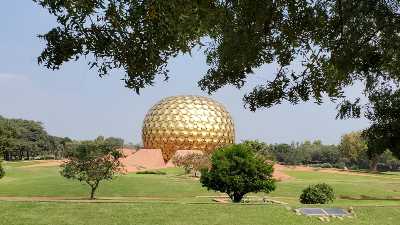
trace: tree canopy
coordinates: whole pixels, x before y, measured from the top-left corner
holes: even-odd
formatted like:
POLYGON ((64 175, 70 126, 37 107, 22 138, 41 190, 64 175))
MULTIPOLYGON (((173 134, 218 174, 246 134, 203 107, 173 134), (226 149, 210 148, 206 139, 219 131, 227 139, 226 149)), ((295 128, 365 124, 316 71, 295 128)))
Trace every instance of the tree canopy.
POLYGON ((275 190, 275 181, 272 177, 273 169, 273 165, 266 163, 263 159, 259 157, 251 150, 249 145, 243 144, 237 144, 222 148, 214 152, 211 158, 211 169, 202 169, 200 182, 207 188, 225 193, 231 198, 233 202, 240 202, 244 195, 250 192, 264 192, 268 193, 275 190))
POLYGON ((367 147, 366 142, 363 138, 361 132, 352 132, 342 136, 341 141, 338 147, 342 155, 347 159, 351 161, 357 161, 359 157, 367 151, 367 147))
POLYGON ((84 1, 78 0, 33 0, 57 18, 58 24, 47 33, 40 36, 47 44, 37 61, 51 69, 58 69, 66 62, 86 56, 89 66, 97 68, 100 76, 108 75, 112 69, 121 69, 126 72, 124 79, 126 86, 138 92, 143 88, 153 84, 155 77, 159 75, 169 78, 167 67, 168 60, 182 53, 190 53, 195 46, 202 46, 206 55, 209 68, 198 84, 203 90, 211 93, 226 85, 233 85, 239 88, 245 84, 248 77, 264 64, 276 64, 278 69, 265 76, 265 80, 244 96, 245 105, 253 110, 263 107, 270 107, 285 101, 295 104, 304 101, 314 101, 321 104, 325 96, 332 100, 340 99, 340 113, 355 116, 360 116, 360 100, 344 98, 344 89, 358 81, 364 83, 364 93, 368 95, 376 91, 380 85, 390 83, 398 85, 400 78, 400 6, 399 0, 359 0, 355 1, 335 0, 287 0, 283 1, 261 0, 198 0, 172 0, 168 1, 154 0, 111 0, 107 1, 97 0, 84 1))
POLYGON ((5 159, 10 160, 13 158, 21 159, 25 157, 35 156, 41 154, 53 152, 57 152, 57 143, 58 137, 48 135, 43 126, 40 122, 28 120, 18 119, 8 119, 0 116, 0 152, 3 153, 5 159))
POLYGON ((369 156, 378 155, 382 154, 385 150, 389 150, 398 158, 400 158, 400 91, 393 91, 389 89, 385 89, 378 93, 375 93, 369 97, 371 103, 366 113, 366 117, 372 122, 371 126, 365 130, 363 134, 367 142, 369 156))

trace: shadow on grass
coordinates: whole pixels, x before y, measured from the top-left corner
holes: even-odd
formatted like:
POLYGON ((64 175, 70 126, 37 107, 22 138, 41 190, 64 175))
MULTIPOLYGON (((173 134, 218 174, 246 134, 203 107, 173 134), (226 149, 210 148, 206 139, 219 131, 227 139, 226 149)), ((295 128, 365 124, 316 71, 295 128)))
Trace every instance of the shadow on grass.
POLYGON ((355 196, 344 195, 340 195, 339 197, 340 199, 355 200, 389 200, 394 201, 392 200, 399 201, 400 201, 400 196, 395 196, 379 197, 363 195, 355 196))

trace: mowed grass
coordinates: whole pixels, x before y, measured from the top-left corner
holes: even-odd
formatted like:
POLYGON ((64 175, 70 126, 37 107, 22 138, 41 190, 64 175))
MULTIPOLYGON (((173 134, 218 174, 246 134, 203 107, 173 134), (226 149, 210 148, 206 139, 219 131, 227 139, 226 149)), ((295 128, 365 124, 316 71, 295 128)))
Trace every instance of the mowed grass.
MULTIPOLYGON (((166 169, 167 175, 135 174, 129 174, 117 177, 113 182, 105 182, 101 185, 97 194, 98 198, 106 202, 89 203, 59 202, 0 201, 0 224, 8 225, 19 224, 83 224, 87 225, 116 224, 164 224, 168 225, 191 224, 324 224, 315 217, 298 216, 285 206, 275 205, 218 204, 212 202, 212 198, 206 197, 220 195, 220 193, 208 191, 200 185, 199 181, 183 175, 183 171, 179 169, 166 169), (114 203, 119 201, 129 201, 129 203, 114 203)), ((400 224, 400 200, 396 200, 400 195, 400 174, 396 173, 362 176, 342 174, 333 174, 315 171, 307 172, 288 170, 287 174, 293 177, 293 179, 277 183, 277 190, 269 194, 258 193, 250 195, 265 196, 289 203, 290 208, 300 207, 298 197, 302 190, 310 184, 324 182, 332 185, 338 197, 331 206, 347 207, 351 206, 355 207, 357 217, 340 220, 332 217, 330 224, 400 224), (354 198, 367 198, 372 200, 354 200, 354 198)), ((24 167, 36 162, 4 163, 7 174, 6 177, 0 180, 0 198, 25 197, 25 201, 32 197, 43 197, 49 200, 60 199, 85 199, 88 195, 88 187, 75 181, 67 180, 59 176, 59 167, 24 167)))
MULTIPOLYGON (((172 168, 166 170, 169 175, 136 174, 132 173, 119 176, 112 181, 104 181, 99 188, 97 194, 98 197, 149 197, 181 200, 187 197, 192 197, 198 195, 207 194, 206 189, 201 187, 198 181, 183 175, 183 170, 172 168)), ((0 182, 0 196, 21 196, 74 197, 83 198, 88 197, 89 192, 89 188, 86 184, 71 180, 66 179, 59 175, 59 167, 29 167, 25 168, 23 163, 4 164, 7 174, 0 182)))
MULTIPOLYGON (((165 203, 101 203, 97 204, 89 203, 56 203, 22 202, 2 202, 0 205, 0 224, 15 225, 51 225, 55 224, 60 225, 101 225, 105 224, 120 225, 138 224, 153 225, 256 225, 260 224, 277 225, 306 225, 327 224, 313 217, 298 216, 282 207, 273 205, 235 205, 229 204, 225 205, 215 204, 187 204, 165 203)), ((333 217, 329 223, 333 225, 340 224, 365 225, 395 225, 399 224, 399 220, 400 208, 394 207, 388 207, 383 209, 371 208, 357 208, 357 217, 340 220, 333 217)))

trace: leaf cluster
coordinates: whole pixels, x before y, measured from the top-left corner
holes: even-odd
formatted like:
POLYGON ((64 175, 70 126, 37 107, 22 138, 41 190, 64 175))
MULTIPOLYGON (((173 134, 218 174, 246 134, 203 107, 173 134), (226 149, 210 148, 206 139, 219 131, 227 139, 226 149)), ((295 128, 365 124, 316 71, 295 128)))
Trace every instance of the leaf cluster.
POLYGON ((263 107, 270 107, 285 101, 295 104, 310 100, 320 103, 327 97, 332 100, 343 99, 339 106, 339 116, 360 116, 360 100, 351 101, 344 98, 344 89, 359 80, 365 85, 364 93, 368 95, 372 89, 387 83, 398 83, 400 79, 400 3, 396 0, 383 1, 379 0, 357 1, 335 0, 277 0, 217 0, 172 0, 168 1, 152 0, 141 1, 137 0, 33 0, 57 18, 58 25, 45 34, 40 35, 47 45, 37 60, 50 69, 57 69, 65 62, 84 56, 89 60, 90 67, 97 67, 100 76, 108 75, 112 69, 122 69, 125 73, 124 81, 127 87, 134 89, 138 93, 143 88, 152 85, 157 74, 169 78, 167 67, 168 60, 182 53, 190 53, 195 46, 203 46, 207 57, 208 71, 198 84, 202 89, 211 93, 226 85, 233 85, 240 88, 247 82, 248 78, 257 69, 266 64, 274 64, 278 67, 277 71, 267 75, 252 91, 244 96, 245 105, 253 110, 263 107))
POLYGON ((397 158, 400 158, 400 90, 395 91, 388 89, 384 89, 384 90, 377 92, 370 96, 370 105, 366 114, 366 116, 372 123, 368 129, 364 130, 363 135, 367 142, 369 156, 379 155, 389 149, 397 158))

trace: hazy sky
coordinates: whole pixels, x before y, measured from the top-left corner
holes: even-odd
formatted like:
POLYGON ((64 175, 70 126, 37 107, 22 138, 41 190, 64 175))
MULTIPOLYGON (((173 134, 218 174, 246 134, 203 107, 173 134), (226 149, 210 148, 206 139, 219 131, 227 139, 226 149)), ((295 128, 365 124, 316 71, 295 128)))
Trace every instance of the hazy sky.
MULTIPOLYGON (((44 46, 43 42, 37 38, 37 34, 45 33, 55 25, 55 19, 44 10, 29 0, 15 0, 11 1, 0 1, 0 116, 29 119, 42 121, 50 134, 60 136, 67 136, 78 139, 90 139, 100 135, 121 137, 130 142, 137 143, 141 141, 140 133, 143 119, 148 109, 159 100, 167 96, 184 94, 205 95, 197 86, 197 82, 207 69, 202 51, 194 52, 193 57, 181 56, 172 60, 169 66, 171 78, 167 83, 160 80, 152 87, 147 88, 138 96, 131 90, 125 88, 121 80, 123 73, 116 71, 108 78, 99 78, 94 70, 89 70, 86 61, 82 60, 65 64, 59 71, 48 70, 37 64, 37 58, 44 46)), ((336 111, 334 103, 326 103, 320 106, 310 103, 295 105, 284 104, 268 109, 263 109, 253 113, 243 108, 242 95, 247 93, 255 84, 270 77, 276 69, 273 65, 268 65, 259 70, 241 91, 229 86, 220 90, 211 97, 225 105, 230 112, 235 122, 237 141, 248 139, 257 139, 272 143, 320 139, 325 143, 338 143, 344 133, 365 128, 369 123, 365 120, 335 120, 336 111)), ((358 92, 356 87, 348 91, 353 95, 358 92)))

